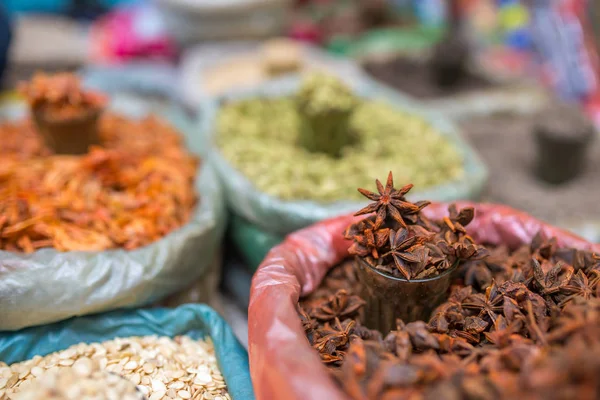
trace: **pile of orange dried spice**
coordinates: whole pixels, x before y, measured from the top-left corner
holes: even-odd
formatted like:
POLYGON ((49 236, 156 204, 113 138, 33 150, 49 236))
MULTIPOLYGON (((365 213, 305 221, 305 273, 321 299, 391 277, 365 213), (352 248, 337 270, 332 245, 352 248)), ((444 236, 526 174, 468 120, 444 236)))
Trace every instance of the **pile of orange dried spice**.
MULTIPOLYGON (((139 120, 105 112, 98 123, 103 147, 94 147, 84 156, 53 155, 43 142, 30 118, 15 122, 0 123, 0 249, 26 253, 49 247, 61 251, 96 251, 117 248, 132 249, 152 243, 189 221, 197 201, 194 185, 199 160, 187 151, 178 132, 166 122, 152 115, 139 120)), ((43 103, 52 108, 52 112, 65 117, 83 108, 96 106, 99 98, 83 91, 75 76, 61 74, 57 76, 36 77, 22 89, 30 105, 43 103)))

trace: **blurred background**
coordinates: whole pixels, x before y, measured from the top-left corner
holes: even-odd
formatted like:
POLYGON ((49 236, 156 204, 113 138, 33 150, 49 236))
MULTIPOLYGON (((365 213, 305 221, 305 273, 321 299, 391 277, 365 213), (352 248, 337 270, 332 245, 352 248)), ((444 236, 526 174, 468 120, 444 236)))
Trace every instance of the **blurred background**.
MULTIPOLYGON (((528 112, 539 112, 545 102, 567 104, 578 109, 585 117, 600 127, 599 53, 600 49, 600 0, 586 0, 200 0, 4 0, 0 5, 0 78, 7 97, 20 80, 28 79, 35 71, 80 71, 88 83, 99 85, 105 90, 129 90, 157 102, 175 102, 195 117, 203 100, 237 89, 256 86, 286 72, 322 67, 350 82, 361 78, 376 87, 415 99, 425 107, 455 120, 489 171, 490 178, 480 200, 506 203, 599 243, 600 148, 595 138, 572 137, 573 147, 552 158, 550 164, 576 155, 582 165, 560 184, 550 183, 553 177, 533 176, 526 167, 519 169, 518 157, 537 158, 534 146, 523 156, 520 139, 507 133, 530 130, 528 112), (432 85, 421 63, 430 62, 449 72, 432 85), (457 69, 467 57, 469 74, 457 69)), ((288 232, 257 231, 234 215, 223 253, 225 270, 221 285, 243 309, 247 304, 250 277, 267 250, 288 232), (247 241, 260 240, 260 251, 255 244, 247 241)))

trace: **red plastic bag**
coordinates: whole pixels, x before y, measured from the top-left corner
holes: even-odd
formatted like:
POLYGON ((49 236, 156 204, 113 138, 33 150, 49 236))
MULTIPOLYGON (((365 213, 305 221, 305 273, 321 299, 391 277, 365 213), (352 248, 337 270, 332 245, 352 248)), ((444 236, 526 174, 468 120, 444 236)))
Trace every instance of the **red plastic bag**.
MULTIPOLYGON (((328 270, 347 257, 349 242, 343 239, 342 231, 358 217, 344 216, 324 221, 289 235, 282 244, 271 250, 257 271, 252 281, 249 315, 249 350, 251 374, 256 396, 258 400, 283 399, 325 399, 330 400, 345 399, 344 394, 337 388, 316 352, 310 346, 302 328, 296 309, 299 298, 313 291, 319 284, 328 270)), ((544 223, 524 213, 505 206, 464 202, 457 202, 459 208, 473 206, 476 210, 476 217, 468 227, 468 231, 477 241, 493 244, 506 244, 513 247, 530 242, 537 232, 541 231, 545 237, 557 237, 558 246, 600 251, 600 245, 594 245, 568 232, 544 223)), ((428 217, 440 218, 447 214, 447 204, 434 204, 423 210, 428 217)))

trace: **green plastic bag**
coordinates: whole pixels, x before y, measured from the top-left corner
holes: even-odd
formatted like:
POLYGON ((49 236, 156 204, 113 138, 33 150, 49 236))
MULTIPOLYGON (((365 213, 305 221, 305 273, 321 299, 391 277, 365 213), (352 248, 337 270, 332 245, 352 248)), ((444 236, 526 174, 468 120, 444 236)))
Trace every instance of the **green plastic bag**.
POLYGON ((0 332, 0 361, 10 364, 30 359, 37 355, 44 356, 82 342, 89 343, 106 341, 119 337, 144 336, 153 335, 173 337, 179 335, 186 335, 196 340, 209 336, 213 342, 220 369, 224 377, 231 397, 235 400, 253 400, 254 396, 249 372, 247 352, 241 345, 226 322, 211 308, 202 304, 180 306, 174 310, 161 308, 130 311, 122 310, 91 316, 73 318, 65 321, 44 326, 28 328, 15 332, 0 332))
MULTIPOLYGON (((330 203, 321 203, 307 200, 285 201, 257 190, 250 181, 228 163, 212 143, 216 128, 216 119, 222 102, 261 96, 278 97, 295 93, 300 83, 300 77, 288 77, 271 81, 257 88, 232 92, 220 97, 209 99, 201 103, 201 131, 208 147, 212 148, 209 154, 209 160, 215 166, 225 191, 225 196, 232 211, 260 229, 276 234, 286 234, 321 220, 355 211, 365 206, 367 202, 346 201, 342 200, 330 203)), ((477 199, 487 179, 487 170, 478 156, 462 137, 453 124, 441 116, 429 113, 415 102, 398 93, 365 80, 346 81, 362 98, 381 99, 404 111, 421 116, 453 143, 461 154, 464 161, 464 174, 460 179, 423 190, 416 190, 408 196, 413 198, 447 202, 459 199, 477 199)))
POLYGON ((231 239, 242 257, 252 272, 254 273, 270 249, 283 241, 284 236, 265 231, 234 214, 231 218, 231 239))
MULTIPOLYGON (((214 261, 226 227, 226 213, 222 198, 222 191, 214 170, 209 163, 202 162, 195 186, 201 197, 190 222, 163 238, 147 246, 130 251, 120 249, 97 252, 58 252, 53 249, 44 249, 28 254, 0 251, 0 330, 14 330, 54 322, 72 317, 127 307, 136 307, 154 303, 168 295, 183 289, 202 276, 214 261)), ((192 129, 193 125, 178 109, 168 109, 158 114, 169 120, 184 136, 191 150, 198 153, 201 148, 199 139, 192 129)), ((116 96, 110 107, 118 112, 133 117, 145 115, 149 110, 145 105, 130 98, 116 96)), ((4 107, 0 107, 0 118, 14 118, 23 114, 25 110, 22 104, 12 102, 4 107)))

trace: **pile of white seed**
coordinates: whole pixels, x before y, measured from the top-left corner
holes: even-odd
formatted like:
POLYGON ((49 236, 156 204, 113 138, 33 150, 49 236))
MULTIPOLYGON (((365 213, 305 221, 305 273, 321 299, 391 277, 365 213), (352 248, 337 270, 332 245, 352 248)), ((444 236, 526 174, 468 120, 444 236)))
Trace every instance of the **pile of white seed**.
POLYGON ((185 336, 179 336, 172 339, 167 337, 146 336, 142 337, 118 338, 107 342, 87 344, 83 343, 75 345, 65 350, 50 354, 44 357, 37 356, 30 360, 8 366, 0 361, 0 400, 19 400, 16 395, 48 371, 55 371, 67 368, 82 371, 94 370, 96 364, 99 370, 121 375, 137 386, 137 390, 149 400, 171 399, 216 400, 231 400, 218 367, 213 345, 210 339, 202 340, 194 340, 185 336))
POLYGON ((30 380, 19 387, 20 391, 12 396, 14 400, 145 400, 143 395, 134 384, 119 375, 100 370, 98 365, 87 358, 83 358, 76 361, 71 368, 63 368, 45 371, 40 377, 30 380))

